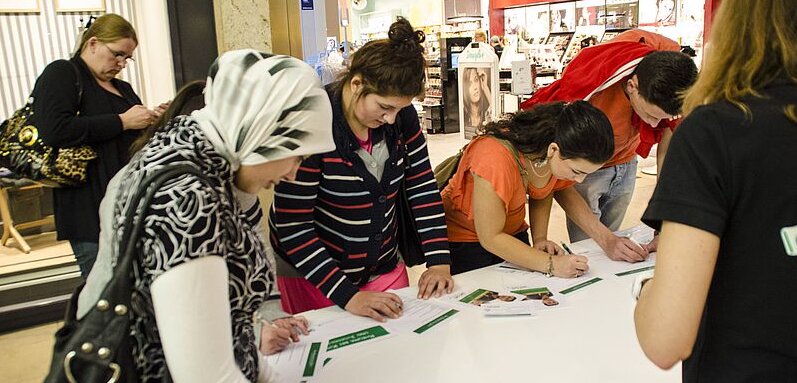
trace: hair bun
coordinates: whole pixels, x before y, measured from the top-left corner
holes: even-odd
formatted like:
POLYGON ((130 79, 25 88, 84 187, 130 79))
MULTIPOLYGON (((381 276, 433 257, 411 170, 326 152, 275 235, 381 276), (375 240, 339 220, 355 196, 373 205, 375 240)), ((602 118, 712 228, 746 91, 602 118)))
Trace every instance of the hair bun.
POLYGON ((396 21, 390 27, 388 33, 388 37, 393 44, 401 46, 406 44, 416 46, 425 41, 425 35, 423 31, 418 30, 414 30, 409 21, 404 18, 399 16, 396 21))

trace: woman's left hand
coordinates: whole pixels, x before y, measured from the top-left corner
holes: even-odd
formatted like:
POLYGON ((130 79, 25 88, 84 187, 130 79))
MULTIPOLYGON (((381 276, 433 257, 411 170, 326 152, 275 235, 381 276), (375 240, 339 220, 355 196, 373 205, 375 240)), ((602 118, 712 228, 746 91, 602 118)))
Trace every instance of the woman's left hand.
POLYGON ((533 247, 538 250, 545 252, 552 255, 561 255, 565 254, 564 250, 560 246, 549 240, 543 240, 541 241, 535 241, 533 247))
POLYGON ((454 282, 450 272, 450 265, 443 264, 428 267, 428 268, 421 276, 418 283, 418 298, 427 299, 431 297, 434 292, 434 297, 439 297, 443 295, 443 290, 446 293, 452 293, 454 286, 454 282))

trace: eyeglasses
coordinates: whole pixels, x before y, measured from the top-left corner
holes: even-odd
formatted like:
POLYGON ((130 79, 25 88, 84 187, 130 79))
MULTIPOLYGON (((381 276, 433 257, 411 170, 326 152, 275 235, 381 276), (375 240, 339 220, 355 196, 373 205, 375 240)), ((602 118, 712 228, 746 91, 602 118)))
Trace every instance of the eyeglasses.
POLYGON ((133 57, 128 55, 124 52, 117 51, 109 47, 107 44, 103 43, 103 44, 108 50, 115 58, 118 62, 128 64, 136 60, 133 57))

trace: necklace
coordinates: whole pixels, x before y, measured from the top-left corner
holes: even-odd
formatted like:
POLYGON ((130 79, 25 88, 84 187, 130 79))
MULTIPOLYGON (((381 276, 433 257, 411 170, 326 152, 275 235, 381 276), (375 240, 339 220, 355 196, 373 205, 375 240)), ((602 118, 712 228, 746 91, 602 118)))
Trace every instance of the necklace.
POLYGON ((552 169, 549 167, 541 174, 536 170, 545 166, 549 163, 546 157, 544 160, 537 160, 532 163, 532 160, 526 156, 526 161, 531 165, 530 167, 533 174, 539 178, 543 178, 549 175, 552 169))
MULTIPOLYGON (((531 167, 533 174, 540 178, 543 178, 549 175, 551 171, 550 167, 548 167, 546 171, 541 174, 537 172, 538 171, 534 168, 538 168, 537 164, 533 164, 531 167)), ((541 165, 540 167, 544 166, 545 165, 541 165)))

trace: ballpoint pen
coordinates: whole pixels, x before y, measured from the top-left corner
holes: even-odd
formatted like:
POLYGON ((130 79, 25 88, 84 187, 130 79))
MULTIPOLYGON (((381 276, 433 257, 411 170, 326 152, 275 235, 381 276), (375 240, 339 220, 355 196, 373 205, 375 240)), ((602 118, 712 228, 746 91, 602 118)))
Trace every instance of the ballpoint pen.
POLYGON ((572 255, 574 254, 567 245, 563 242, 561 244, 564 249, 565 250, 567 254, 572 255))
POLYGON ((635 244, 640 247, 644 249, 646 248, 641 244, 641 243, 636 240, 630 235, 629 235, 625 237, 635 244))

